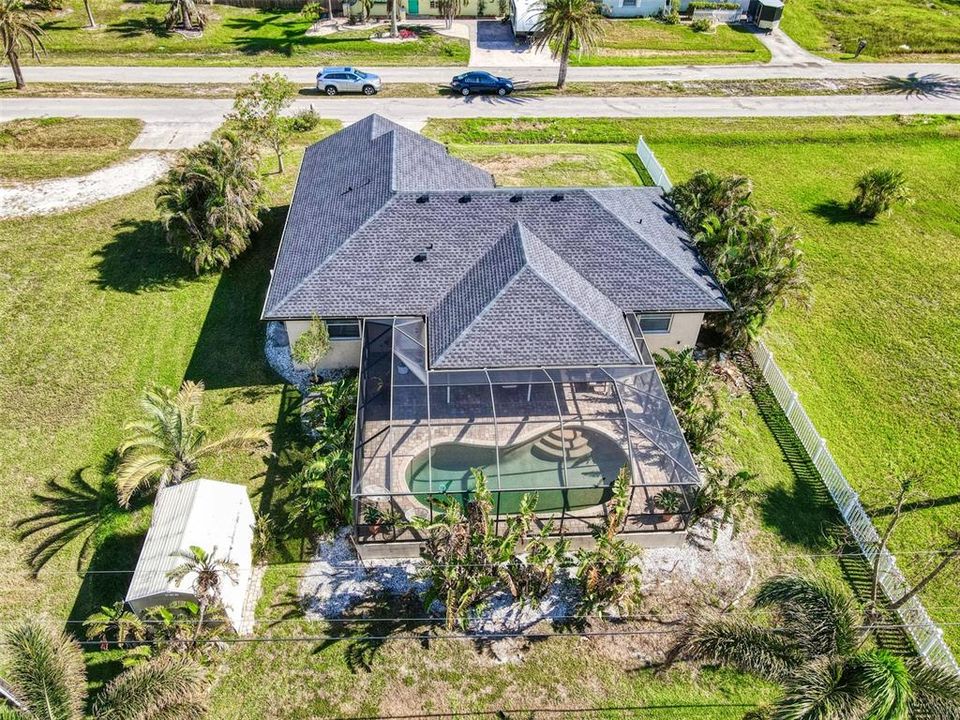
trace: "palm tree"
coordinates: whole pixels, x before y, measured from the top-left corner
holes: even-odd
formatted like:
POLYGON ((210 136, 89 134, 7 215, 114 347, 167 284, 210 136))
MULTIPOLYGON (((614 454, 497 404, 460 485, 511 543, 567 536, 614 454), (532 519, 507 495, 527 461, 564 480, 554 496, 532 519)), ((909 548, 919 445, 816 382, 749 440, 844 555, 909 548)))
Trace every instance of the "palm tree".
POLYGON ((0 0, 0 41, 2 41, 3 53, 10 64, 15 79, 16 89, 20 90, 26 87, 19 61, 20 52, 27 49, 38 62, 45 50, 42 40, 44 32, 38 23, 38 16, 24 8, 22 0, 0 0))
POLYGON ((178 583, 193 573, 194 577, 192 588, 197 598, 199 610, 194 642, 198 638, 204 624, 207 608, 220 606, 222 597, 221 590, 222 579, 226 578, 234 584, 238 583, 239 566, 234 562, 227 559, 217 557, 216 545, 209 553, 197 546, 192 546, 187 550, 176 551, 172 556, 181 558, 185 561, 168 573, 167 578, 178 583))
POLYGON ((743 619, 720 618, 696 621, 689 627, 670 656, 685 654, 694 659, 723 665, 764 677, 783 686, 783 696, 760 715, 778 720, 946 720, 960 716, 960 677, 917 658, 904 658, 881 649, 863 647, 867 637, 860 625, 862 620, 851 596, 829 582, 808 580, 798 576, 779 576, 762 583, 753 601, 753 611, 766 611, 766 615, 755 614, 743 619))
POLYGON ((87 28, 95 28, 96 24, 93 16, 91 7, 90 0, 83 0, 85 10, 87 17, 88 23, 87 28))
POLYGON ((107 649, 112 638, 121 647, 125 646, 128 640, 138 641, 144 639, 146 632, 145 624, 132 612, 127 610, 123 601, 118 601, 110 606, 101 606, 100 610, 90 615, 83 623, 87 638, 91 640, 99 639, 101 643, 101 649, 107 649))
POLYGON ((220 136, 184 153, 159 183, 156 201, 169 242, 184 259, 191 263, 196 273, 226 266, 249 246, 252 233, 261 227, 258 212, 262 203, 263 189, 259 172, 259 152, 255 143, 235 133, 224 132, 220 136))
MULTIPOLYGON (((86 680, 82 653, 78 645, 62 632, 54 631, 42 622, 30 619, 10 628, 2 635, 2 648, 13 693, 21 707, 17 710, 9 711, 2 716, 27 720, 81 720, 86 699, 86 680)), ((200 720, 206 711, 204 670, 188 658, 168 655, 124 672, 106 686, 94 702, 94 717, 100 720, 154 720, 158 718, 176 718, 180 720, 200 720)))
POLYGON ((194 25, 198 25, 201 29, 205 26, 206 17, 197 7, 195 0, 171 0, 171 4, 165 19, 168 28, 171 29, 178 26, 182 26, 184 30, 189 31, 194 30, 194 25))
POLYGON ((154 386, 147 390, 141 404, 146 418, 129 423, 125 427, 127 438, 118 449, 121 459, 116 478, 118 499, 126 508, 135 492, 150 488, 161 489, 167 485, 180 483, 194 475, 202 459, 233 449, 252 451, 269 445, 270 437, 268 432, 259 428, 242 430, 231 433, 218 440, 208 440, 208 431, 200 422, 200 411, 202 404, 204 387, 202 382, 185 381, 177 393, 166 387, 154 386))
POLYGON ((534 27, 534 46, 538 49, 550 48, 554 60, 559 58, 560 64, 557 88, 562 89, 565 85, 570 53, 575 46, 580 52, 588 51, 599 44, 604 34, 606 24, 599 11, 599 4, 591 0, 545 0, 542 12, 534 27))

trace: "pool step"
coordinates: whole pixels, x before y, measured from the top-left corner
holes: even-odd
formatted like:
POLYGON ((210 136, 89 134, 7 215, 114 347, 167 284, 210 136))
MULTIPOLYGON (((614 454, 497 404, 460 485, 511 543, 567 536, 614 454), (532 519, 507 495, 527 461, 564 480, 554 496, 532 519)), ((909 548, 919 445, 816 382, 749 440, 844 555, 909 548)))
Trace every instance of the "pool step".
POLYGON ((533 449, 539 457, 556 461, 563 461, 565 451, 567 459, 571 460, 584 458, 590 455, 591 449, 585 435, 577 429, 562 429, 557 428, 540 437, 534 445, 533 449))

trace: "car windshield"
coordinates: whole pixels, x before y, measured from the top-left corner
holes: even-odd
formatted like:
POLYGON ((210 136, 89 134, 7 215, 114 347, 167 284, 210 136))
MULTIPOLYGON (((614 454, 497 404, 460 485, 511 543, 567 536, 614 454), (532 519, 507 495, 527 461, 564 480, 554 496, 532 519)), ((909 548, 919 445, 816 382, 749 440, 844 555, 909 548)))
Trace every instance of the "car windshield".
POLYGON ((371 75, 367 73, 362 71, 356 70, 352 71, 358 76, 362 78, 369 78, 370 76, 371 75))

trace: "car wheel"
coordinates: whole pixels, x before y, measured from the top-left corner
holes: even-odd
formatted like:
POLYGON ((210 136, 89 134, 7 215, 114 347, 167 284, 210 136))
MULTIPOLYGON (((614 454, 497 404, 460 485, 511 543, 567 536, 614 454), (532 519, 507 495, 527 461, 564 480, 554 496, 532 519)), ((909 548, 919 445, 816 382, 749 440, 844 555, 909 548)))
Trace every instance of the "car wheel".
POLYGON ((363 94, 369 96, 376 94, 376 90, 373 86, 369 85, 365 85, 362 90, 363 94))
POLYGON ((461 91, 461 95, 463 96, 467 96, 471 93, 469 88, 462 88, 461 91))
POLYGON ((338 94, 338 91, 336 87, 331 85, 327 85, 324 90, 328 96, 334 96, 338 94))
POLYGON ((506 88, 501 87, 497 89, 497 94, 500 96, 504 96, 508 93, 507 92, 506 88))

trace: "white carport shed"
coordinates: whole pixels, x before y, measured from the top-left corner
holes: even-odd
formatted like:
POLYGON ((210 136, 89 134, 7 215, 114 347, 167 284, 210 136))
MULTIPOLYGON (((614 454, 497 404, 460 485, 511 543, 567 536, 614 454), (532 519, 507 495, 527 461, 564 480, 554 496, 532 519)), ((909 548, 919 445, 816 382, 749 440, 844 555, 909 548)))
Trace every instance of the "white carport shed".
POLYGON ((196 545, 210 553, 216 547, 217 557, 229 559, 238 565, 238 584, 224 578, 221 593, 227 616, 235 629, 240 630, 245 598, 251 577, 254 516, 245 486, 206 479, 198 479, 162 489, 157 496, 153 517, 127 593, 126 601, 138 616, 151 607, 196 599, 193 590, 194 574, 190 574, 178 583, 168 579, 168 573, 185 561, 174 554, 196 545))

